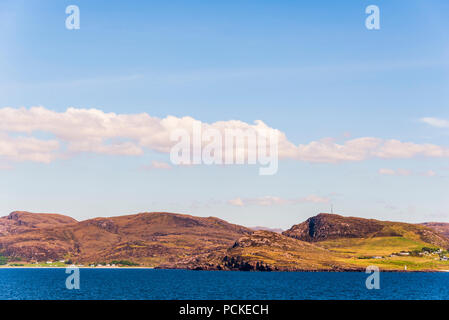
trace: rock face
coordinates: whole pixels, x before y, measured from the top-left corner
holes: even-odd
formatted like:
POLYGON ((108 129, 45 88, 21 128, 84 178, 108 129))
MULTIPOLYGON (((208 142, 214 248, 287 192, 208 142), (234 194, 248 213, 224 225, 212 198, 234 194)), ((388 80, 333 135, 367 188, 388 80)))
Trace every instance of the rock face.
POLYGON ((305 222, 295 225, 288 230, 282 233, 283 235, 304 241, 311 242, 319 242, 337 239, 352 238, 398 237, 403 237, 406 235, 413 238, 417 238, 424 242, 445 248, 449 248, 449 240, 439 233, 426 226, 405 223, 384 221, 351 217, 345 217, 335 214, 321 213, 316 216, 309 218, 305 222))
POLYGON ((340 238, 360 238, 369 236, 382 230, 383 228, 382 224, 375 220, 371 220, 359 218, 349 218, 333 214, 320 213, 319 215, 309 218, 304 222, 294 226, 283 233, 284 235, 298 239, 303 241, 314 242, 340 238))

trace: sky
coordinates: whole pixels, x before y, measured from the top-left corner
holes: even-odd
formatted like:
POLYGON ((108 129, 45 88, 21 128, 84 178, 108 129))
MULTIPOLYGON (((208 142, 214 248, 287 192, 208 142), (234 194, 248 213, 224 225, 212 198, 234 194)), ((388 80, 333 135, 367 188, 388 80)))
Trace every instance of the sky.
POLYGON ((449 221, 449 26, 447 1, 285 1, 81 1, 40 1, 0 0, 0 216, 15 210, 63 213, 80 220, 101 216, 113 216, 152 211, 163 211, 218 217, 242 225, 287 228, 321 212, 333 212, 344 215, 405 222, 449 221), (261 176, 257 165, 205 165, 177 166, 170 162, 168 134, 178 126, 188 125, 193 118, 212 128, 232 122, 243 128, 254 128, 258 123, 281 132, 282 141, 278 169, 275 175, 261 176), (365 7, 376 4, 380 11, 380 30, 367 30, 365 7), (68 5, 78 5, 80 12, 80 30, 68 30, 65 25, 68 5))

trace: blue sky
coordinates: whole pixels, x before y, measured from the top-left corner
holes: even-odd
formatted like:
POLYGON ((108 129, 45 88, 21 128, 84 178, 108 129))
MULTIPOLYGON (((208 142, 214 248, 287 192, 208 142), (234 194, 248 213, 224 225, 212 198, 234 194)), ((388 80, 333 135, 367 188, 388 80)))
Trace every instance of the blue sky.
MULTIPOLYGON (((239 120, 252 124, 257 119, 281 131, 296 145, 331 137, 338 143, 362 137, 372 137, 448 148, 449 127, 426 124, 423 117, 449 120, 449 22, 446 17, 449 7, 448 1, 314 1, 307 4, 299 1, 232 1, 207 3, 203 1, 130 1, 10 1, 0 0, 0 109, 40 106, 62 114, 69 108, 94 109, 126 115, 144 113, 154 117, 189 116, 204 122, 239 120), (66 30, 65 25, 65 7, 72 4, 78 5, 81 13, 81 30, 66 30), (370 3, 380 7, 381 30, 365 29, 365 9, 370 3)), ((255 166, 221 166, 175 167, 169 170, 141 169, 154 161, 169 162, 168 154, 146 149, 141 156, 110 155, 84 152, 46 163, 0 159, 0 211, 5 214, 17 209, 68 214, 78 219, 162 210, 217 217, 248 226, 260 225, 286 228, 320 212, 328 211, 332 202, 336 212, 346 215, 415 222, 434 220, 449 222, 448 157, 369 158, 364 160, 333 163, 313 163, 288 159, 281 160, 278 173, 273 176, 259 176, 255 166), (263 205, 259 200, 265 197, 285 200, 263 205), (290 201, 307 198, 312 195, 329 201, 290 201), (240 198, 245 205, 234 206, 228 201, 240 198)), ((51 132, 9 132, 0 126, 0 134, 32 136, 46 140, 54 138, 51 132)))

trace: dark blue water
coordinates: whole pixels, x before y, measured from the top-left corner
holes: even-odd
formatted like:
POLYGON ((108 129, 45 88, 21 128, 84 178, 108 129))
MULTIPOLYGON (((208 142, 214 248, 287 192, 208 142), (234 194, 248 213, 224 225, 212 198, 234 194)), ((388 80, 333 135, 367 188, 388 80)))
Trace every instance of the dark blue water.
POLYGON ((365 285, 367 274, 354 272, 338 273, 318 272, 314 273, 302 272, 241 272, 129 269, 80 269, 80 290, 67 290, 65 284, 67 275, 64 269, 0 269, 0 299, 449 299, 449 273, 380 273, 380 290, 368 290, 365 285))

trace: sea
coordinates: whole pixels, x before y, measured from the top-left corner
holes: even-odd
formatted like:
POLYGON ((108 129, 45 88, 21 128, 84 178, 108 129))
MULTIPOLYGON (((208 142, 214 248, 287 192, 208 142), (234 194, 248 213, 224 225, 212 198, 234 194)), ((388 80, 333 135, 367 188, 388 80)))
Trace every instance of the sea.
MULTIPOLYGON (((449 273, 441 272, 428 273, 416 272, 379 272, 379 289, 367 289, 366 280, 371 275, 360 272, 254 272, 232 271, 198 271, 120 268, 114 269, 79 269, 79 289, 67 289, 67 278, 74 275, 66 273, 65 268, 0 268, 0 300, 123 300, 234 300, 301 300, 306 299, 319 300, 378 299, 382 300, 449 299, 449 273)), ((71 279, 68 284, 74 284, 76 280, 71 279)))

